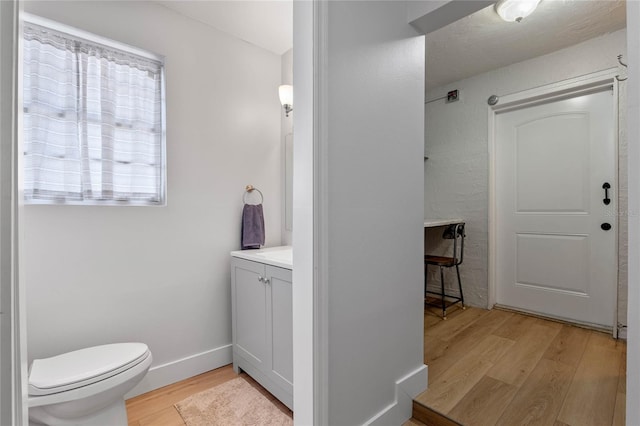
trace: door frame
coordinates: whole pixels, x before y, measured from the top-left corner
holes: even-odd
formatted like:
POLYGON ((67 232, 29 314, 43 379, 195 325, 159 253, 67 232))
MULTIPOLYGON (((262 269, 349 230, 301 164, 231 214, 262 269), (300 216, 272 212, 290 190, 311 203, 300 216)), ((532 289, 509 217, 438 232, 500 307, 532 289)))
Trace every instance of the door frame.
POLYGON ((28 391, 27 386, 28 378, 26 326, 26 315, 23 244, 23 217, 24 209, 22 193, 22 136, 20 131, 22 124, 22 94, 21 64, 19 56, 22 40, 22 32, 19 17, 22 12, 23 5, 21 0, 0 1, 0 90, 3 94, 0 100, 0 173, 3 184, 0 190, 0 233, 2 237, 0 256, 3 271, 0 275, 0 335, 2 336, 0 348, 0 364, 2 368, 0 375, 0 423, 15 424, 26 424, 28 417, 28 391))
MULTIPOLYGON (((618 188, 618 148, 619 140, 618 93, 618 82, 616 78, 620 73, 618 68, 611 68, 581 76, 499 97, 499 101, 496 105, 488 106, 489 192, 488 231, 489 256, 488 269, 488 309, 492 309, 496 305, 497 283, 496 279, 497 265, 497 230, 496 217, 497 213, 496 196, 496 179, 495 175, 496 159, 496 115, 500 113, 574 96, 598 91, 612 84, 614 99, 613 106, 614 112, 615 161, 616 179, 616 197, 618 188)), ((613 337, 617 339, 618 331, 617 325, 618 321, 618 274, 616 274, 614 305, 613 337)), ((619 261, 618 247, 620 234, 616 232, 615 245, 616 257, 619 261)), ((617 231, 618 219, 617 215, 614 219, 617 231)))

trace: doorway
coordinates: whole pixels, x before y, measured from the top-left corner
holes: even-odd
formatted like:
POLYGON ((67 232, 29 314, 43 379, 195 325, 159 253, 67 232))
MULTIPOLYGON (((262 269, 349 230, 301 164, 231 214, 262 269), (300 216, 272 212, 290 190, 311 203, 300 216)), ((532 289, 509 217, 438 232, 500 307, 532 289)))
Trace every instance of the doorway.
MULTIPOLYGON (((466 66, 459 57, 473 58, 496 55, 495 63, 505 60, 503 53, 485 50, 494 29, 503 25, 491 7, 468 16, 445 27, 427 35, 427 87, 425 111, 425 170, 424 175, 425 197, 425 217, 454 217, 463 219, 466 223, 465 263, 460 271, 467 305, 490 308, 497 304, 495 286, 495 256, 492 226, 496 225, 492 210, 494 202, 490 184, 493 180, 494 166, 490 151, 488 114, 492 110, 486 103, 493 94, 498 96, 497 108, 503 113, 506 103, 526 93, 544 98, 541 88, 553 85, 559 90, 568 90, 567 85, 574 80, 586 81, 589 74, 613 70, 624 80, 625 69, 618 61, 618 55, 626 56, 626 37, 624 3, 621 11, 616 12, 617 22, 608 34, 592 35, 578 43, 537 56, 537 51, 523 61, 521 56, 511 58, 516 62, 493 69, 483 68, 491 65, 481 61, 482 68, 467 77, 459 73, 475 67, 474 63, 466 66), (467 33, 464 46, 457 47, 452 34, 467 33), (458 101, 447 102, 446 93, 458 90, 458 101), (446 41, 445 56, 432 52, 446 41), (446 70, 450 67, 457 81, 447 81, 446 70), (485 31, 476 35, 478 27, 485 31), (467 45, 475 43, 476 50, 467 45), (437 72, 429 72, 435 66, 437 72)), ((618 224, 609 231, 617 242, 618 258, 612 261, 618 275, 619 299, 615 299, 617 317, 606 322, 608 328, 617 328, 623 338, 626 332, 627 256, 627 217, 617 213, 627 211, 626 133, 626 82, 617 82, 620 96, 613 101, 620 106, 616 127, 620 128, 618 158, 620 168, 616 186, 612 178, 609 194, 615 194, 614 205, 607 206, 613 217, 600 221, 597 225, 617 219, 618 224)), ((535 30, 540 24, 536 13, 518 25, 506 27, 512 33, 502 33, 499 42, 506 40, 512 53, 515 49, 511 44, 519 44, 518 54, 523 55, 530 45, 524 41, 526 32, 535 30)), ((561 15, 560 6, 572 8, 564 14, 568 26, 580 13, 586 20, 587 9, 594 6, 583 1, 553 5, 556 16, 561 15)), ((593 22, 609 19, 596 14, 603 12, 591 9, 593 22)), ((601 181, 599 192, 590 195, 594 200, 605 195, 601 181)), ((564 38, 563 27, 555 30, 556 38, 564 38)), ((543 2, 539 5, 540 12, 550 5, 543 2)), ((438 277, 429 276, 429 282, 438 283, 438 277)), ((617 177, 618 170, 614 170, 613 177, 617 177)), ((445 281, 452 281, 445 275, 445 281)))
POLYGON ((614 69, 606 79, 599 75, 562 85, 552 85, 535 91, 536 102, 531 105, 531 92, 505 98, 503 107, 497 105, 492 108, 490 128, 492 132, 494 180, 490 188, 495 198, 495 213, 489 220, 495 224, 492 237, 495 269, 495 291, 497 305, 614 331, 617 288, 617 141, 617 88, 614 69))
MULTIPOLYGON (((490 209, 496 204, 490 186, 495 180, 492 148, 485 138, 492 132, 486 115, 491 112, 486 103, 491 95, 498 95, 503 114, 514 110, 514 99, 527 93, 542 96, 539 88, 554 84, 558 90, 565 90, 568 82, 597 71, 614 69, 623 79, 625 71, 615 58, 620 54, 625 55, 626 31, 620 29, 603 36, 592 37, 577 44, 507 65, 447 82, 427 91, 425 156, 430 157, 425 163, 425 210, 428 216, 439 217, 455 216, 466 219, 468 250, 465 254, 465 266, 461 269, 466 301, 471 305, 492 308, 496 302, 508 304, 498 298, 492 283, 496 281, 496 254, 490 251, 495 246, 494 233, 491 227, 496 226, 496 214, 490 209), (439 99, 457 88, 460 100, 450 103, 439 99), (598 56, 595 51, 607 52, 598 56)), ((621 263, 626 257, 626 249, 617 249, 617 234, 620 233, 621 247, 626 236, 625 217, 618 218, 616 212, 627 211, 626 201, 623 197, 627 172, 623 130, 620 136, 620 180, 615 163, 617 159, 615 149, 613 178, 609 181, 612 189, 608 194, 612 201, 608 207, 615 217, 599 217, 598 226, 608 221, 612 227, 608 235, 613 235, 614 245, 613 252, 619 251, 621 263), (618 183, 622 186, 622 191, 616 192, 618 183)), ((626 321, 626 268, 620 268, 622 301, 617 318, 606 312, 607 319, 600 322, 615 330, 617 323, 626 321)), ((626 85, 620 82, 620 100, 613 103, 620 105, 620 129, 625 128, 626 101, 625 97, 626 85)), ((439 332, 432 328, 425 330, 425 347, 429 342, 439 351, 449 347, 447 340, 442 343, 431 336, 439 332)), ((589 198, 601 201, 606 198, 602 186, 606 180, 600 180, 597 191, 589 185, 589 198)), ((524 26, 513 26, 513 34, 503 36, 512 44, 523 36, 524 26)), ((513 337, 527 343, 533 343, 525 337, 531 330, 523 326, 513 337)), ((429 361, 430 387, 433 379, 438 381, 433 353, 429 361)), ((495 62, 492 51, 486 48, 490 44, 486 42, 476 48, 495 62)), ((461 343, 447 334, 445 338, 462 345, 467 354, 472 350, 468 341, 461 343)), ((544 290, 557 293, 574 291, 574 297, 585 290, 574 289, 552 289, 544 290)), ((619 265, 617 256, 607 262, 614 267, 614 283, 617 277, 619 265)), ((512 362, 515 357, 508 355, 495 361, 502 365, 512 362)), ((478 22, 473 16, 461 19, 471 28, 478 22)), ((571 93, 581 84, 577 84, 564 94, 565 99, 576 98, 571 93)), ((482 322, 476 329, 467 328, 469 335, 477 336, 477 329, 488 325, 482 322)), ((455 359, 445 352, 442 363, 455 363, 455 359)), ((450 65, 451 73, 460 72, 468 67, 450 65)), ((467 41, 479 38, 468 29, 465 35, 467 41)), ((532 274, 543 274, 545 267, 528 271, 532 274)), ((554 383, 551 375, 539 383, 554 383)), ((537 167, 537 174, 547 173, 545 167, 537 167)), ((452 55, 452 48, 447 44, 446 58, 452 55)), ((603 340, 612 345, 615 340, 604 336, 603 340)), ((538 275, 534 275, 529 282, 541 281, 538 275)), ((615 74, 607 73, 609 85, 615 74)), ((491 398, 486 404, 497 402, 499 398, 491 398)), ((566 2, 579 7, 583 2, 566 2)), ((523 357, 533 352, 522 349, 523 357)), ((568 318, 561 310, 557 317, 568 318)), ((542 255, 558 260, 542 250, 542 255)), ((615 312, 615 298, 610 304, 615 312)), ((563 253, 562 262, 569 262, 563 253)), ((490 7, 484 15, 493 13, 490 7)), ((576 230, 573 234, 587 234, 576 230)), ((581 321, 592 323, 592 318, 581 321)), ((614 116, 615 128, 619 124, 614 116)), ((608 295, 616 295, 614 289, 608 295)), ((519 47, 527 48, 525 42, 519 47)), ((582 77, 584 87, 586 78, 582 77)), ((427 74, 430 66, 427 62, 427 74)))

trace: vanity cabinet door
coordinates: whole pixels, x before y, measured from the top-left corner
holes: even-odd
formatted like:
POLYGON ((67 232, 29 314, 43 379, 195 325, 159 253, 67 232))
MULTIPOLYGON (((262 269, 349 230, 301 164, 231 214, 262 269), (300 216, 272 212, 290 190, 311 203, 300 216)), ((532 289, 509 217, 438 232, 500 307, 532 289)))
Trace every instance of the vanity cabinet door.
POLYGON ((233 356, 233 365, 236 372, 245 371, 288 407, 293 408, 293 345, 292 314, 292 274, 290 270, 243 259, 232 258, 231 265, 233 356))
POLYGON ((233 341, 235 349, 238 353, 257 367, 265 364, 269 365, 268 329, 267 322, 267 286, 265 276, 265 265, 253 262, 241 260, 235 260, 232 264, 232 276, 233 341))
POLYGON ((268 318, 267 322, 272 329, 267 331, 271 338, 272 357, 271 370, 272 379, 285 389, 293 392, 293 356, 292 303, 292 274, 290 270, 266 265, 266 272, 270 294, 270 303, 267 303, 267 312, 268 318))

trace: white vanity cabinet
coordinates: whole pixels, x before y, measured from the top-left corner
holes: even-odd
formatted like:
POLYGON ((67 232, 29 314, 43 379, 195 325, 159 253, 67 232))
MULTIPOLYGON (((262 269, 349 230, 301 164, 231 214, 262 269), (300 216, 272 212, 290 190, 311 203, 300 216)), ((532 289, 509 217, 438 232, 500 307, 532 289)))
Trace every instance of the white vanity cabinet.
POLYGON ((292 271, 283 267, 281 262, 271 262, 282 266, 275 266, 269 263, 268 257, 260 257, 256 250, 256 260, 249 260, 254 253, 232 252, 231 262, 232 312, 233 354, 233 368, 238 373, 242 369, 292 410, 293 407, 293 356, 292 305, 292 271), (236 253, 241 253, 243 258, 236 257, 236 253))

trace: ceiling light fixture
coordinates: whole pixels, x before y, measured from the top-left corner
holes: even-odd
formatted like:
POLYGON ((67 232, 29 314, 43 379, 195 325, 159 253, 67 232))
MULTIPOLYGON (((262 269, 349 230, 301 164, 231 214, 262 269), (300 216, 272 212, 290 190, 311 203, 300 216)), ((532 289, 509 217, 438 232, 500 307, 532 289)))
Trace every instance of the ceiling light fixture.
POLYGON ((504 21, 511 22, 519 22, 533 12, 539 4, 540 0, 499 0, 495 5, 496 12, 504 21))
POLYGON ((293 100, 293 87, 290 85, 279 85, 279 98, 281 103, 284 108, 287 117, 289 117, 289 113, 293 110, 292 106, 293 100))

